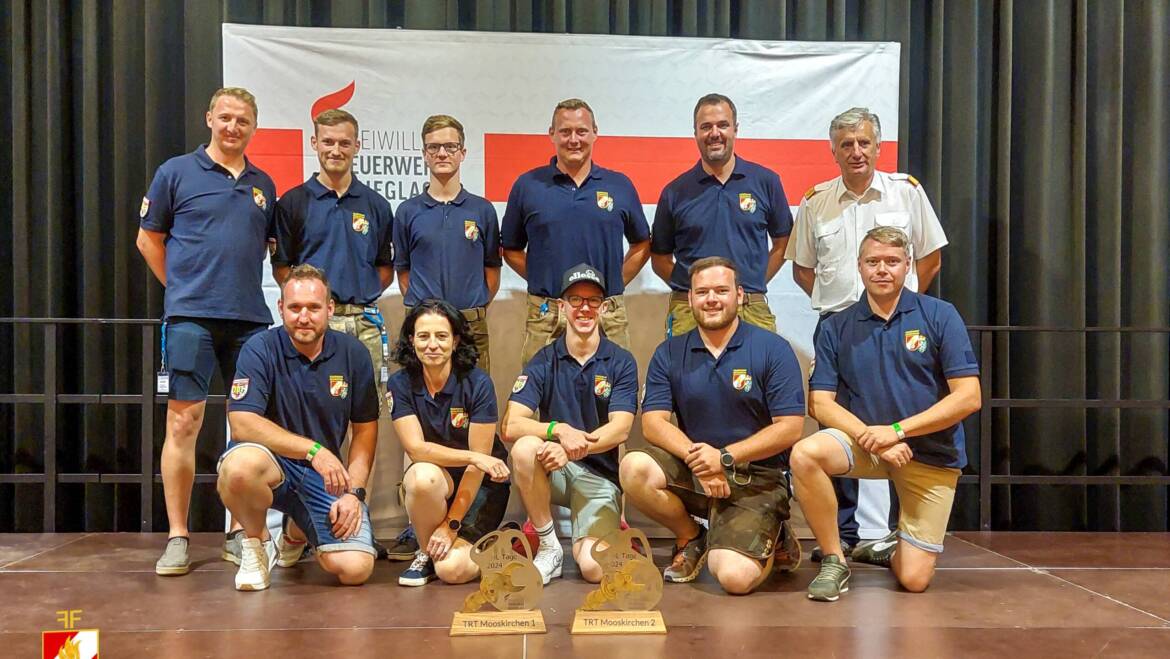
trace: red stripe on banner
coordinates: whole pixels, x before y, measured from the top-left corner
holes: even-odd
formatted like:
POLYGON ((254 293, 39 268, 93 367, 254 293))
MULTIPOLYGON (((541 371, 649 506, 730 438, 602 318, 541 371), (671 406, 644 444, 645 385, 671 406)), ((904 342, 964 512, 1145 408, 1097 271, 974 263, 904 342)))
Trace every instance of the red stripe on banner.
MULTIPOLYGON (((697 162, 699 153, 692 137, 647 137, 603 136, 594 145, 594 159, 603 166, 626 174, 633 182, 643 204, 656 204, 662 189, 672 180, 697 162)), ((815 184, 839 176, 839 170, 830 152, 827 140, 767 139, 736 139, 735 151, 745 158, 779 173, 791 206, 797 206, 806 191, 815 184)), ((548 161, 555 154, 548 135, 500 134, 485 134, 485 188, 487 199, 505 203, 514 180, 525 172, 548 161)), ((897 171, 897 142, 888 142, 878 158, 877 167, 884 171, 897 171)))
POLYGON ((267 173, 274 181, 278 196, 303 182, 303 152, 304 142, 302 129, 257 128, 246 150, 246 154, 252 163, 267 173))

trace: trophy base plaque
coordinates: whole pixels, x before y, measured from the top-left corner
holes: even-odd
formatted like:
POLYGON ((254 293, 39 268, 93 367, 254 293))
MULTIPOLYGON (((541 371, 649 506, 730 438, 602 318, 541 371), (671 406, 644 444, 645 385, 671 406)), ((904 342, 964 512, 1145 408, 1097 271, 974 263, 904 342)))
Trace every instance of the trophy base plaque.
POLYGON ((537 610, 497 612, 455 613, 450 630, 450 636, 476 636, 545 633, 546 629, 542 613, 538 608, 537 610))
POLYGON ((577 609, 571 630, 571 634, 665 634, 667 630, 660 611, 655 610, 643 611, 623 611, 605 610, 589 611, 577 609))

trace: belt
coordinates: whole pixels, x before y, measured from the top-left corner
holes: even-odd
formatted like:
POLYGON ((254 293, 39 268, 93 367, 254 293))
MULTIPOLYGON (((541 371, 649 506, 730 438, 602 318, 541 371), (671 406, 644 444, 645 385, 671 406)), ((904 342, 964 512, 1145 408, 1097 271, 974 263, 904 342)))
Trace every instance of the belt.
POLYGON ((363 305, 343 303, 339 303, 335 302, 334 315, 361 315, 368 311, 372 313, 376 312, 378 308, 376 302, 368 305, 363 305))
POLYGON ((486 307, 476 307, 474 308, 460 310, 460 312, 467 321, 471 322, 486 319, 486 307))
MULTIPOLYGON (((744 297, 744 303, 749 304, 762 303, 767 304, 767 298, 765 294, 761 293, 751 293, 745 292, 744 297)), ((672 291, 670 298, 671 301, 686 302, 690 301, 688 292, 682 291, 672 291)))

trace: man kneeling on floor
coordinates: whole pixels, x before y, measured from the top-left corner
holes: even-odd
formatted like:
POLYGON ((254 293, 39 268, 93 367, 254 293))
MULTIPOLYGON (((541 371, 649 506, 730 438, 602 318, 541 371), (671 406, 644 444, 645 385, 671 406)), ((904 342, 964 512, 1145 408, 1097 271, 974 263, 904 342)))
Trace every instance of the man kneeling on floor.
POLYGON ((591 548, 602 538, 619 528, 621 517, 621 491, 618 484, 618 447, 627 439, 637 407, 637 365, 631 353, 601 335, 599 319, 607 304, 605 282, 598 269, 583 263, 564 273, 558 313, 566 318, 566 333, 538 352, 515 381, 503 425, 506 439, 514 442, 511 453, 517 483, 527 511, 540 539, 534 560, 545 584, 562 573, 563 550, 555 534, 550 504, 568 507, 572 518, 573 557, 586 581, 597 583, 602 579, 602 567, 592 558, 591 548))
POLYGON ((788 342, 778 335, 737 319, 737 311, 745 296, 734 263, 720 256, 696 260, 690 268, 690 303, 698 328, 667 340, 658 347, 649 365, 642 405, 644 437, 652 446, 629 452, 620 465, 620 481, 632 504, 677 535, 676 556, 663 575, 668 582, 687 582, 696 578, 704 561, 726 592, 745 595, 759 586, 775 567, 788 572, 800 564, 800 547, 789 526, 789 493, 783 453, 801 437, 805 410, 801 369, 788 342), (692 516, 707 518, 707 530, 695 522, 692 516), (677 427, 670 420, 672 412, 678 419, 677 427))
POLYGON ((963 320, 951 304, 904 288, 904 281, 912 266, 906 234, 897 228, 881 226, 869 231, 861 244, 858 265, 867 294, 855 304, 825 320, 816 343, 816 365, 810 380, 809 412, 825 429, 800 441, 793 450, 791 463, 797 497, 824 554, 819 572, 808 588, 809 599, 833 602, 848 589, 850 574, 839 543, 836 497, 829 477, 888 479, 894 483, 901 505, 896 541, 872 546, 867 562, 890 566, 900 584, 909 591, 922 592, 929 586, 943 542, 960 471, 967 464, 962 420, 981 408, 978 367, 963 320))
POLYGON ((266 590, 273 565, 293 566, 307 545, 313 547, 319 565, 345 585, 360 585, 370 577, 376 556, 364 489, 375 454, 379 405, 369 353, 356 338, 327 328, 334 307, 325 273, 308 264, 293 267, 284 283, 278 307, 284 324, 251 337, 241 351, 228 405, 232 442, 218 462, 218 490, 225 505, 244 528, 241 563, 235 579, 236 590, 266 590), (285 513, 289 522, 278 543, 269 536, 265 522, 268 507, 285 513), (352 437, 346 466, 339 458, 341 445, 352 422, 352 437))

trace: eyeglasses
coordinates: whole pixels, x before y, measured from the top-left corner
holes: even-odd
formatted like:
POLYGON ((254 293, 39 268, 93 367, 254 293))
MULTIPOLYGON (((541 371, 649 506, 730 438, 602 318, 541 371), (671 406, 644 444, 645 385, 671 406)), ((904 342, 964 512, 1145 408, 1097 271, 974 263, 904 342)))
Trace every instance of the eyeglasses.
POLYGON ((595 309, 599 308, 605 301, 605 297, 597 296, 585 297, 577 295, 570 295, 565 299, 572 308, 580 308, 583 304, 587 304, 590 308, 595 309))
POLYGON ((459 152, 464 147, 458 143, 429 143, 424 145, 424 148, 427 154, 432 155, 437 155, 442 148, 448 155, 453 155, 459 152))

